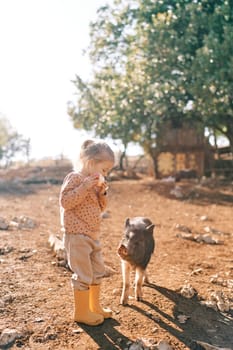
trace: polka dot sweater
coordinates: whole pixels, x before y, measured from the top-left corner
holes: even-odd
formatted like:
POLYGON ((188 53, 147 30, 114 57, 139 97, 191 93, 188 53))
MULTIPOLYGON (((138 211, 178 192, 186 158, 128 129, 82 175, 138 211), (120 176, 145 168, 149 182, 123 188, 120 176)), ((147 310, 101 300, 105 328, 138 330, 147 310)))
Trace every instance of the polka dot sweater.
POLYGON ((59 201, 60 205, 60 210, 62 230, 69 234, 84 234, 89 236, 95 240, 99 239, 100 226, 101 220, 101 213, 106 207, 106 196, 97 193, 95 189, 86 189, 83 185, 83 175, 77 172, 70 172, 65 178, 61 189, 59 201))

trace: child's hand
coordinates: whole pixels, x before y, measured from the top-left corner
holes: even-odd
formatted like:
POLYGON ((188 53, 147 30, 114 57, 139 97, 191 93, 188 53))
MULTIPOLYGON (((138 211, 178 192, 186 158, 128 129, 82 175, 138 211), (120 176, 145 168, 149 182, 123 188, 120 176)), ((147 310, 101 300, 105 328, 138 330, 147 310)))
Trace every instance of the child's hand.
POLYGON ((98 185, 98 194, 102 195, 106 195, 107 193, 108 187, 109 189, 107 182, 105 181, 106 182, 102 182, 101 185, 98 185))

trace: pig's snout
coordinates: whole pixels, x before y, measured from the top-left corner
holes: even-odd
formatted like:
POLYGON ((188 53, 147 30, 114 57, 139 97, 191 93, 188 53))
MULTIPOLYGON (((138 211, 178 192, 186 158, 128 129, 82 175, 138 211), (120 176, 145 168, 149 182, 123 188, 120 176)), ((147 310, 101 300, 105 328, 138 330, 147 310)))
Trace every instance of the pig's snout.
POLYGON ((118 249, 118 252, 119 256, 123 258, 128 255, 128 251, 126 247, 125 246, 121 244, 118 249))

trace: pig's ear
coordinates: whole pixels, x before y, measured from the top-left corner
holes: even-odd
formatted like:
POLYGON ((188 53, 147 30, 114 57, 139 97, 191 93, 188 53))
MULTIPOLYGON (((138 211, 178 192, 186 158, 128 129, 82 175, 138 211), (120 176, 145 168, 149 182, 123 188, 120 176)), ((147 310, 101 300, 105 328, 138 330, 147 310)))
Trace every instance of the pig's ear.
POLYGON ((125 227, 126 227, 130 226, 130 219, 128 217, 125 222, 125 227))
POLYGON ((155 226, 156 225, 152 224, 146 227, 147 232, 148 230, 152 235, 153 233, 153 231, 155 226))

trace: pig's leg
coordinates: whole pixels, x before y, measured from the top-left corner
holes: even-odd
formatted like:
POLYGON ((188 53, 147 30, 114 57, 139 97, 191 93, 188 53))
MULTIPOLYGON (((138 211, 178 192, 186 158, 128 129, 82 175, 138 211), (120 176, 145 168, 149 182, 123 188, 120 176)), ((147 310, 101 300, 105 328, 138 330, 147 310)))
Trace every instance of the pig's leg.
POLYGON ((125 261, 122 260, 121 264, 122 270, 123 287, 120 302, 120 304, 125 305, 129 304, 128 303, 129 294, 130 284, 130 270, 131 268, 129 263, 125 261))
POLYGON ((144 273, 143 284, 150 284, 150 282, 147 274, 146 271, 144 273))
POLYGON ((142 299, 142 283, 143 285, 145 271, 141 268, 140 267, 136 267, 135 280, 135 298, 137 301, 141 301, 142 299))

